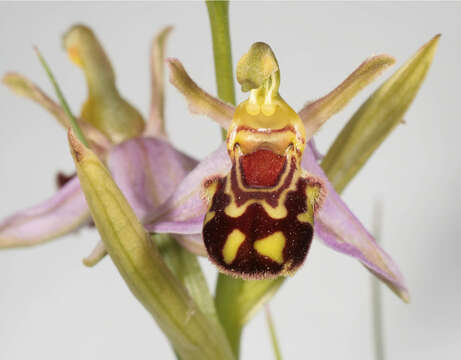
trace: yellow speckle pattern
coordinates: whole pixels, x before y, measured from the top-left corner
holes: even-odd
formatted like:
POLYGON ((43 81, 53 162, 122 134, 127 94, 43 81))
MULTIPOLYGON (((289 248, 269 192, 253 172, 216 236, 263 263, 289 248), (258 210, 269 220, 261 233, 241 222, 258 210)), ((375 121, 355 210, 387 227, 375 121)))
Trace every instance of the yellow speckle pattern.
POLYGON ((267 237, 254 242, 254 247, 257 252, 262 255, 268 257, 272 260, 280 264, 282 264, 284 260, 283 254, 283 250, 285 246, 286 240, 284 235, 280 230, 267 237))
POLYGON ((245 239, 245 235, 239 230, 238 229, 234 229, 228 237, 223 248, 222 252, 224 260, 227 264, 230 264, 235 258, 237 254, 238 249, 245 239))

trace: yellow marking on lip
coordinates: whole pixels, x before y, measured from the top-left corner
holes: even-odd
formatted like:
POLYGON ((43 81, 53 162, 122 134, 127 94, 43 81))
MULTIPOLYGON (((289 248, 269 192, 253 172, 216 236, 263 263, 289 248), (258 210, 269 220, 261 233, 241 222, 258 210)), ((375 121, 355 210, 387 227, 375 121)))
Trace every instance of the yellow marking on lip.
POLYGON ((213 219, 215 215, 215 211, 208 211, 206 214, 204 221, 204 225, 208 223, 209 221, 213 219))
POLYGON ((318 186, 314 186, 308 185, 306 189, 307 203, 307 211, 298 215, 297 217, 298 221, 307 223, 314 224, 314 208, 316 204, 316 203, 320 197, 320 189, 318 186))
POLYGON ((210 211, 213 201, 212 203, 213 198, 217 191, 218 184, 218 180, 213 180, 213 181, 205 185, 204 186, 204 192, 202 197, 205 199, 208 204, 208 207, 207 212, 204 219, 204 224, 202 225, 206 225, 209 221, 213 219, 215 215, 215 211, 210 211))
MULTIPOLYGON (((285 203, 286 198, 289 192, 296 190, 298 180, 302 173, 298 167, 293 175, 293 179, 288 187, 280 193, 280 194, 276 208, 269 205, 265 199, 250 199, 244 204, 240 206, 237 206, 234 194, 231 187, 231 173, 228 174, 228 179, 226 183, 225 193, 230 196, 231 200, 225 209, 225 214, 230 217, 235 218, 240 217, 247 209, 251 205, 255 203, 260 204, 269 216, 273 219, 282 219, 286 217, 288 213, 285 203)), ((269 190, 267 189, 253 189, 250 191, 259 192, 274 192, 281 187, 290 171, 290 167, 286 166, 284 173, 279 181, 279 185, 276 187, 269 190)), ((245 191, 241 177, 241 173, 239 167, 237 167, 237 180, 239 188, 245 191)), ((286 162, 291 162, 289 157, 286 162)))
POLYGON ((313 218, 311 214, 310 215, 308 211, 307 212, 299 214, 297 217, 298 221, 306 223, 308 223, 312 224, 313 222, 313 218))
POLYGON ((279 264, 282 264, 284 260, 283 255, 283 250, 285 246, 286 239, 284 235, 280 230, 262 239, 258 240, 254 242, 254 247, 257 252, 262 255, 268 257, 279 264))
POLYGON ((211 207, 213 198, 217 191, 218 184, 218 180, 216 179, 203 186, 203 192, 201 197, 206 200, 209 209, 211 207))
POLYGON ((225 209, 225 214, 230 217, 235 218, 240 217, 247 209, 251 205, 255 203, 260 204, 264 209, 269 216, 273 219, 284 219, 287 215, 287 210, 285 206, 281 204, 274 208, 268 204, 265 200, 251 199, 241 206, 240 207, 236 205, 235 201, 231 201, 229 205, 225 209))
POLYGON ((245 239, 245 235, 239 230, 238 229, 234 229, 228 237, 223 248, 222 252, 224 260, 227 264, 230 264, 235 258, 237 254, 238 249, 245 239))

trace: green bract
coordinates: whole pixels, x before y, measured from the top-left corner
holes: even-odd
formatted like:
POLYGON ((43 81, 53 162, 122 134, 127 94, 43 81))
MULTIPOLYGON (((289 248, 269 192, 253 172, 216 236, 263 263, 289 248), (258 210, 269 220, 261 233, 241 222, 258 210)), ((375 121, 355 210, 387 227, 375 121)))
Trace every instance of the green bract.
POLYGON ((416 54, 412 57, 392 76, 378 89, 374 92, 352 117, 340 133, 322 161, 322 166, 337 191, 341 192, 362 167, 376 149, 397 125, 401 123, 404 115, 417 93, 424 80, 433 60, 440 36, 439 34, 419 49, 416 54))
POLYGON ((166 265, 159 252, 119 189, 112 179, 108 171, 94 153, 87 149, 70 131, 69 140, 78 176, 92 215, 106 249, 132 292, 156 320, 182 359, 211 359, 234 359, 226 338, 218 324, 202 312, 183 286, 166 265))

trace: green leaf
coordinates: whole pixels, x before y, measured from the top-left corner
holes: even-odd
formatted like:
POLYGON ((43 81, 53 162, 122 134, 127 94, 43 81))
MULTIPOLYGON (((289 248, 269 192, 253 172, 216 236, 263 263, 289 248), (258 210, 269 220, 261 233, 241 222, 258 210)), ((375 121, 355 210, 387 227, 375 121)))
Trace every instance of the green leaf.
POLYGON ((94 221, 107 251, 131 291, 152 315, 177 352, 183 360, 208 359, 234 359, 232 351, 222 330, 216 326, 214 321, 206 316, 188 294, 186 289, 167 267, 159 252, 107 170, 94 153, 84 146, 70 131, 69 140, 79 179, 87 200, 94 221))
POLYGON ((322 165, 329 179, 337 191, 341 192, 363 166, 377 148, 397 125, 401 123, 405 113, 412 102, 425 78, 434 57, 440 34, 427 43, 379 88, 375 91, 353 116, 336 139, 323 160, 322 165))

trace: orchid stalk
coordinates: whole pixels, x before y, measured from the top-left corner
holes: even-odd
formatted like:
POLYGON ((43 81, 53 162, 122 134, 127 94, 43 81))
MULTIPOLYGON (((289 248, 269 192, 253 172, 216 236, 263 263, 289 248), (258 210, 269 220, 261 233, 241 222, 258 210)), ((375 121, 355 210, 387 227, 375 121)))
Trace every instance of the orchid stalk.
MULTIPOLYGON (((434 56, 439 36, 434 37, 374 92, 352 117, 324 157, 317 151, 313 137, 323 124, 347 105, 353 97, 395 63, 390 55, 376 55, 365 60, 337 88, 296 112, 278 91, 282 76, 274 51, 267 43, 255 42, 237 63, 236 78, 248 98, 236 107, 227 2, 206 1, 212 32, 218 99, 198 86, 178 59, 165 59, 165 46, 171 27, 164 28, 154 39, 151 50, 151 71, 152 97, 149 116, 146 121, 139 111, 126 101, 117 86, 115 73, 105 50, 91 29, 83 25, 72 26, 63 38, 64 47, 71 61, 82 69, 88 88, 88 95, 79 116, 74 117, 49 67, 40 54, 40 59, 55 87, 60 105, 30 80, 17 73, 8 73, 2 80, 13 91, 38 103, 51 113, 66 130, 77 174, 63 180, 55 195, 34 207, 19 212, 0 222, 0 247, 33 246, 94 223, 102 240, 83 263, 93 267, 108 254, 132 293, 153 317, 166 336, 179 359, 238 359, 242 329, 254 314, 275 295, 288 276, 293 276, 307 257, 312 240, 319 240, 332 249, 356 259, 404 301, 409 302, 408 287, 396 264, 350 210, 339 195, 401 120, 419 90, 434 56), (198 161, 174 148, 169 141, 165 130, 164 85, 165 61, 168 66, 171 84, 184 96, 191 112, 209 117, 222 127, 226 142, 203 160, 198 161), (208 256, 219 272, 215 296, 210 291, 196 256, 208 256)), ((271 317, 266 313, 277 358, 281 358, 271 317)))

